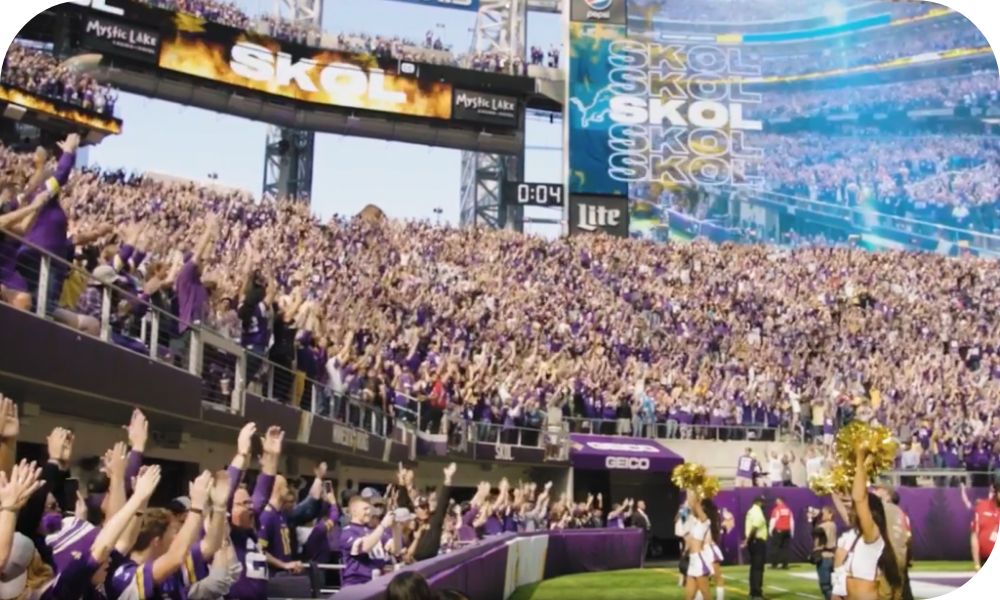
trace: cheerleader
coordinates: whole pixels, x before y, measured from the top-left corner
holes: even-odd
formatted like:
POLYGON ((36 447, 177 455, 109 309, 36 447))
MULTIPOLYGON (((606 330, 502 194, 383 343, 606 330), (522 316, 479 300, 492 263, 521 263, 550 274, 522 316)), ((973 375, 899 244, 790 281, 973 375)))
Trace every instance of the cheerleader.
POLYGON ((855 450, 856 465, 851 497, 853 506, 849 513, 852 529, 845 534, 838 543, 839 554, 843 557, 842 572, 846 577, 846 585, 840 591, 846 592, 845 600, 877 600, 884 598, 901 598, 902 577, 890 539, 884 506, 878 496, 868 492, 868 469, 866 463, 868 452, 863 446, 855 450))
MULTIPOLYGON (((719 524, 718 513, 713 503, 707 499, 702 500, 694 490, 688 490, 687 502, 692 511, 692 515, 685 541, 686 550, 689 557, 685 583, 685 600, 694 600, 698 595, 705 600, 709 599, 709 578, 715 576, 716 552, 713 548, 715 540, 719 539, 719 524)), ((716 575, 716 582, 720 579, 716 575)))
POLYGON ((720 516, 720 512, 711 500, 706 498, 702 500, 703 511, 708 517, 712 524, 709 547, 707 551, 711 553, 712 578, 716 591, 716 600, 724 600, 725 590, 722 569, 722 565, 724 558, 721 549, 717 543, 721 538, 724 520, 720 516))

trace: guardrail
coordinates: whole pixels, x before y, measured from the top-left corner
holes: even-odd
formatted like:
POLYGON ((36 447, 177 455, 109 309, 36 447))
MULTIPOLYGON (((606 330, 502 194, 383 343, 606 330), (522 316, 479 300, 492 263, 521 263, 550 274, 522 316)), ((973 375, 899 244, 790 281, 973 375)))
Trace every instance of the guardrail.
POLYGON ((599 419, 580 417, 565 418, 571 433, 591 433, 597 435, 640 437, 655 439, 685 439, 731 441, 743 440, 756 441, 778 441, 789 436, 796 436, 798 441, 804 441, 801 430, 792 431, 763 425, 716 425, 700 423, 684 423, 674 420, 650 422, 639 419, 599 419))
POLYGON ((1000 480, 1000 465, 996 465, 994 471, 972 471, 964 469, 897 469, 884 474, 881 479, 897 487, 958 487, 963 485, 971 487, 985 487, 991 484, 994 479, 1000 480))
POLYGON ((962 229, 941 224, 895 215, 822 201, 809 199, 769 190, 731 190, 732 197, 739 199, 768 201, 806 211, 841 219, 859 228, 868 229, 874 224, 916 236, 953 243, 966 242, 970 248, 982 250, 993 253, 1000 251, 1000 235, 967 229, 962 229))
POLYGON ((38 317, 52 321, 126 350, 144 355, 162 365, 187 372, 201 379, 203 407, 244 415, 246 393, 254 393, 266 399, 290 405, 383 438, 390 438, 394 431, 394 419, 379 408, 354 397, 333 393, 326 384, 309 378, 302 372, 274 362, 241 346, 236 340, 202 323, 186 324, 152 299, 156 295, 137 294, 126 277, 103 282, 88 271, 9 232, 3 233, 32 249, 32 258, 21 262, 21 272, 25 275, 33 301, 31 312, 38 317))

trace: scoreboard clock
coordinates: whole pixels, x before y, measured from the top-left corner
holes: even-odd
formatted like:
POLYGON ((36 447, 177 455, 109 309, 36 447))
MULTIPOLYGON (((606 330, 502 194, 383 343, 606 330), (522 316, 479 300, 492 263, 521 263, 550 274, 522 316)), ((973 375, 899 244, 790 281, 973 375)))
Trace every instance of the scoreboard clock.
POLYGON ((559 184, 516 182, 504 182, 502 193, 505 200, 509 205, 530 206, 564 206, 564 186, 559 184))

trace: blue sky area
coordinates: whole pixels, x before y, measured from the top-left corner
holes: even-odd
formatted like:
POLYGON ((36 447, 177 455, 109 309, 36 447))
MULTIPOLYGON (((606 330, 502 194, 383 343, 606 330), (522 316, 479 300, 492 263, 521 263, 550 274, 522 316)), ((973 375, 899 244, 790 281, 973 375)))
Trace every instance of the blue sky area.
MULTIPOLYGON (((122 93, 117 109, 126 126, 123 135, 109 139, 90 152, 90 164, 140 171, 153 171, 205 181, 209 173, 218 173, 220 183, 249 190, 258 195, 263 182, 264 147, 267 129, 266 124, 122 93)), ((319 215, 354 214, 371 202, 395 218, 434 218, 433 208, 443 208, 443 220, 457 225, 459 209, 460 151, 326 134, 319 134, 316 139, 313 208, 319 215)), ((430 28, 441 32, 442 40, 462 53, 470 46, 475 14, 464 11, 430 7, 389 0, 325 0, 323 20, 327 32, 368 32, 422 39, 430 28)), ((556 182, 561 178, 561 160, 558 151, 529 149, 526 162, 526 178, 531 181, 556 182)), ((530 13, 528 28, 530 44, 548 48, 561 42, 559 15, 530 13)), ((530 119, 527 134, 528 146, 561 146, 561 125, 530 119)), ((274 0, 235 0, 253 15, 273 10, 274 0)))

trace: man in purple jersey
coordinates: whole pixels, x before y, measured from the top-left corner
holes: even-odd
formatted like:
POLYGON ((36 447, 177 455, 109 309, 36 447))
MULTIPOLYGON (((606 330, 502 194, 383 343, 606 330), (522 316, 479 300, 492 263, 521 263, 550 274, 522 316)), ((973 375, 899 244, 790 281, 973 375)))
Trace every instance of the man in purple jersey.
POLYGON ((188 569, 188 581, 194 580, 195 571, 207 574, 207 564, 221 547, 225 528, 225 502, 229 495, 229 481, 225 479, 215 483, 211 472, 205 471, 190 486, 191 507, 178 531, 178 522, 173 520, 168 510, 151 508, 143 514, 139 533, 129 558, 118 567, 106 587, 108 597, 114 599, 139 600, 156 597, 174 600, 187 600, 187 587, 181 568, 188 569), (208 501, 212 501, 212 515, 204 539, 197 541, 208 501))
POLYGON ((228 470, 235 492, 232 496, 231 509, 231 542, 239 563, 244 567, 240 577, 232 586, 226 598, 233 600, 266 600, 269 575, 267 559, 260 548, 255 521, 257 515, 262 513, 273 488, 284 436, 284 432, 279 427, 270 427, 263 439, 263 453, 261 457, 261 473, 257 479, 252 497, 244 488, 238 486, 243 473, 249 464, 252 439, 256 432, 256 425, 250 422, 242 429, 238 439, 237 453, 228 470))
POLYGON ((340 537, 340 549, 344 567, 342 574, 342 587, 367 583, 383 572, 388 561, 389 554, 393 549, 391 528, 394 522, 394 513, 390 511, 383 518, 378 526, 374 528, 368 526, 371 510, 369 502, 359 496, 355 496, 350 501, 348 508, 350 522, 343 530, 340 537))
POLYGON ((281 475, 275 476, 275 483, 267 505, 259 517, 259 526, 258 533, 261 546, 268 560, 268 565, 278 571, 286 571, 295 574, 301 573, 304 568, 303 564, 294 558, 297 554, 297 540, 292 538, 297 524, 315 519, 320 506, 323 488, 323 479, 326 475, 327 467, 325 462, 317 466, 308 496, 295 509, 291 509, 285 498, 289 496, 287 480, 281 475))

